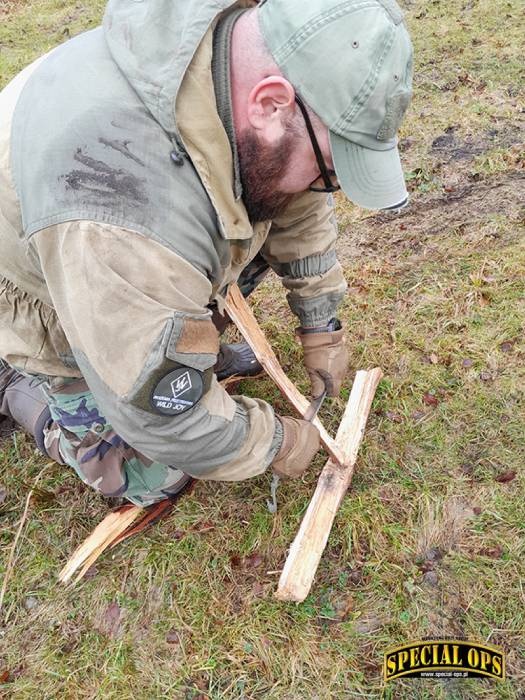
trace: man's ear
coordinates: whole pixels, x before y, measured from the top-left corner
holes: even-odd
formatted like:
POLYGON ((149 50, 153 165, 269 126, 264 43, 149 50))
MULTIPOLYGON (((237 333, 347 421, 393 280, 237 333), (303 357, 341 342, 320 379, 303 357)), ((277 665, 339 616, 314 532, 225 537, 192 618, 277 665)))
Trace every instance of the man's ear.
POLYGON ((248 120, 254 129, 261 132, 261 136, 270 141, 280 138, 284 132, 284 127, 295 109, 295 92, 293 87, 284 77, 275 75, 264 78, 255 85, 248 96, 247 115, 248 120))

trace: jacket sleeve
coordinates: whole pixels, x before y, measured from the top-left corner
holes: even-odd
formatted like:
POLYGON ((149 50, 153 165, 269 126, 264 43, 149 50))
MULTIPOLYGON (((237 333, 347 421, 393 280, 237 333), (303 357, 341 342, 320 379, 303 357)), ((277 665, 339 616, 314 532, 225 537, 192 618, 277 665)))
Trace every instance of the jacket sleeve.
POLYGON ((274 220, 270 232, 261 252, 270 265, 281 278, 284 285, 288 290, 287 299, 291 309, 298 317, 303 327, 312 327, 326 325, 335 314, 338 307, 345 294, 347 286, 341 267, 337 259, 335 247, 337 228, 333 207, 333 198, 322 193, 306 192, 295 197, 283 216, 274 220))
POLYGON ((229 481, 241 480, 263 472, 277 452, 281 438, 280 425, 268 403, 243 396, 230 397, 219 384, 213 372, 219 346, 218 335, 207 308, 212 290, 210 280, 180 256, 163 245, 132 231, 101 223, 76 221, 50 227, 39 232, 32 238, 53 303, 70 345, 76 362, 96 400, 101 413, 125 441, 148 458, 178 468, 194 477, 229 481), (192 376, 203 380, 203 397, 192 407, 177 415, 162 414, 152 398, 163 380, 181 367, 189 369, 192 376))

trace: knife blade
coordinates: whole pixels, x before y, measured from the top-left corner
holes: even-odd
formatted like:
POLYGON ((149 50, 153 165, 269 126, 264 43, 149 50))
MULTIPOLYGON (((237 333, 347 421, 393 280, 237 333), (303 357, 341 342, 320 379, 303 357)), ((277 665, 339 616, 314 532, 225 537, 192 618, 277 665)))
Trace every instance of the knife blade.
POLYGON ((327 390, 326 387, 322 394, 318 397, 312 400, 305 412, 303 418, 305 421, 312 422, 315 418, 327 394, 327 390))
MULTIPOLYGON (((327 394, 327 390, 326 387, 322 394, 318 397, 312 400, 304 413, 303 420, 310 422, 314 420, 327 394)), ((277 505, 276 492, 280 481, 280 477, 274 473, 272 478, 271 487, 271 496, 272 500, 267 500, 266 503, 269 512, 273 514, 277 513, 277 505)))

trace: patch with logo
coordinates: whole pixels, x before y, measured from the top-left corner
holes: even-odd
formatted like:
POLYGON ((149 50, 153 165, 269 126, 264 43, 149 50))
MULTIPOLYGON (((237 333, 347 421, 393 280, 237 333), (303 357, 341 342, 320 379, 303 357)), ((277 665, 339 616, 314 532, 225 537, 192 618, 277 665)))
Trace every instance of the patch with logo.
POLYGON ((409 89, 400 89, 397 93, 391 96, 386 103, 386 108, 385 117, 377 133, 377 139, 380 141, 389 141, 394 138, 410 102, 412 94, 409 89))
POLYGON ((203 395, 203 382, 202 373, 192 368, 186 367, 181 367, 166 374, 157 384, 153 390, 150 398, 150 402, 155 411, 164 415, 172 416, 182 414, 196 405, 203 395))

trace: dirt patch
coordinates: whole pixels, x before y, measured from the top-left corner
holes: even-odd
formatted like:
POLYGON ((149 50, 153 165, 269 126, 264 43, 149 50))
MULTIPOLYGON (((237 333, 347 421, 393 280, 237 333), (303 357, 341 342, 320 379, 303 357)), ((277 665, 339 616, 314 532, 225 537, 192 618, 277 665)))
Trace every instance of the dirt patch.
POLYGON ((454 125, 447 127, 443 133, 432 141, 430 150, 433 155, 437 155, 442 162, 446 162, 466 160, 471 160, 480 155, 495 148, 507 148, 525 142, 525 127, 523 123, 505 125, 505 128, 494 127, 480 135, 470 135, 461 140, 457 132, 460 126, 454 125))
POLYGON ((379 213, 349 226, 347 231, 342 232, 339 248, 341 255, 366 255, 368 251, 374 255, 386 246, 404 248, 409 247, 416 241, 420 242, 422 238, 435 235, 447 230, 458 230, 475 225, 493 215, 505 215, 509 222, 521 224, 525 223, 525 172, 511 171, 501 176, 471 183, 455 188, 453 192, 436 194, 423 195, 414 200, 406 209, 398 214, 379 213))

